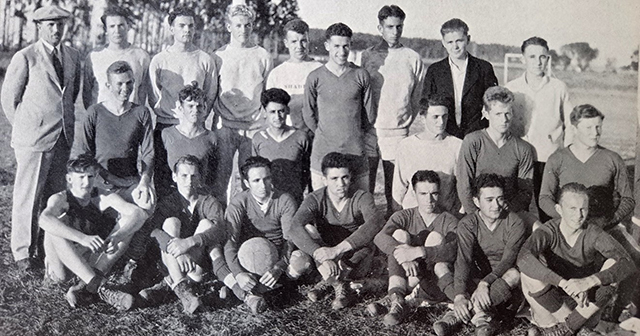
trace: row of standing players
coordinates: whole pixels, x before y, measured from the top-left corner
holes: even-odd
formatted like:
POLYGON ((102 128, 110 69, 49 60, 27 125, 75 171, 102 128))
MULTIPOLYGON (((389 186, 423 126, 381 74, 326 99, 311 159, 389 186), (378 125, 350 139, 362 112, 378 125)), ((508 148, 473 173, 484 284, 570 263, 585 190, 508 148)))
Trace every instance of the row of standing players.
MULTIPOLYGON (((313 190, 301 208, 321 213, 323 218, 338 215, 335 223, 357 236, 350 239, 321 236, 332 249, 304 240, 295 243, 309 256, 313 256, 325 280, 335 278, 335 307, 341 308, 350 300, 340 274, 351 272, 367 253, 353 252, 367 242, 357 224, 341 222, 341 206, 322 187, 331 185, 331 175, 322 162, 332 152, 349 162, 347 179, 338 190, 346 191, 350 183, 363 190, 373 190, 378 160, 382 157, 388 212, 419 205, 415 183, 411 183, 416 171, 429 169, 437 172, 437 179, 424 180, 438 186, 439 206, 459 217, 466 211, 472 218, 481 194, 472 194, 474 178, 486 172, 505 176, 503 189, 505 202, 493 202, 520 214, 530 228, 538 211, 528 212, 536 182, 545 170, 551 177, 539 200, 544 213, 557 216, 556 196, 560 187, 571 182, 603 186, 605 195, 618 197, 600 206, 603 227, 609 229, 630 213, 633 203, 620 157, 596 145, 603 117, 593 106, 579 106, 572 117, 565 84, 544 74, 549 57, 546 41, 536 37, 526 40, 522 47, 528 69, 523 76, 507 84, 516 94, 498 86, 491 65, 470 55, 465 49, 469 41, 468 26, 456 18, 443 24, 441 31, 449 57, 425 69, 418 55, 399 43, 405 15, 397 6, 384 6, 379 13, 379 28, 384 41, 362 54, 362 69, 347 61, 352 31, 344 24, 334 24, 327 29, 328 63, 324 66, 308 58, 308 26, 298 19, 287 24, 285 42, 292 58, 272 71, 270 55, 249 41, 254 14, 246 6, 232 6, 226 14, 232 41, 212 57, 192 45, 194 14, 185 8, 177 9, 168 16, 175 44, 154 57, 146 70, 147 55, 126 43, 127 17, 114 8, 103 17, 110 45, 89 55, 86 62, 83 98, 89 108, 83 130, 74 140, 73 158, 89 152, 100 164, 97 185, 105 194, 92 192, 78 203, 81 209, 104 198, 122 215, 116 227, 104 237, 92 239, 71 234, 65 240, 119 257, 132 236, 153 210, 156 195, 151 185, 154 164, 157 193, 170 200, 170 175, 177 182, 181 176, 177 163, 190 153, 198 158, 193 165, 219 200, 225 201, 233 154, 238 149, 241 163, 251 152, 271 159, 268 170, 278 188, 292 194, 294 204, 300 202, 310 174, 313 190), (608 170, 588 177, 564 175, 563 165, 579 169, 597 158, 608 170), (423 117, 425 132, 408 137, 408 129, 418 111, 423 117), (222 123, 214 133, 203 128, 210 107, 222 123), (151 118, 147 109, 134 103, 144 103, 145 92, 157 115, 155 132, 151 130, 151 118), (558 150, 555 162, 549 155, 571 141, 563 130, 575 129, 578 136, 571 147, 558 150), (123 205, 114 194, 140 206, 136 209, 123 205), (281 90, 261 91, 266 78, 267 87, 283 87, 291 96, 281 90), (283 123, 288 114, 293 124, 305 132, 283 123), (262 128, 261 112, 266 115, 267 127, 262 128), (544 169, 547 158, 555 164, 544 169), (183 88, 189 80, 198 83, 183 88), (315 135, 311 147, 308 134, 315 135)), ((43 188, 59 186, 63 179, 53 181, 53 172, 60 171, 68 139, 74 139, 68 101, 78 93, 79 67, 77 55, 72 49, 59 45, 65 12, 57 7, 45 7, 35 14, 42 40, 16 54, 9 67, 19 80, 6 79, 2 94, 3 107, 13 127, 12 143, 18 163, 17 181, 36 172, 40 177, 14 191, 14 203, 46 194, 43 188), (34 107, 34 90, 48 86, 63 104, 34 107), (29 59, 43 55, 52 62, 31 70, 29 59), (52 82, 34 83, 23 76, 29 71, 52 82), (30 138, 35 124, 37 136, 30 138), (47 163, 33 167, 41 159, 47 163)), ((167 204, 189 204, 190 220, 165 221, 152 232, 163 249, 163 260, 171 254, 179 272, 191 274, 196 262, 183 259, 189 249, 210 243, 200 231, 185 243, 168 237, 183 237, 180 226, 194 219, 199 202, 184 195, 167 204)), ((223 251, 209 251, 216 271, 227 269, 221 279, 256 311, 265 303, 253 290, 260 283, 269 287, 285 272, 281 263, 258 279, 244 271, 232 254, 221 265, 223 251)), ((13 207, 12 250, 20 266, 30 268, 35 247, 23 242, 33 239, 33 227, 24 228, 23 215, 13 207)), ((113 258, 98 258, 93 266, 78 273, 62 261, 54 262, 47 258, 47 273, 59 278, 64 267, 71 269, 94 291, 109 291, 97 273, 109 270, 113 258)), ((470 298, 475 308, 488 308, 485 292, 499 277, 511 286, 519 282, 507 277, 513 273, 503 269, 481 283, 470 298)), ((251 203, 266 215, 275 194, 266 191, 264 176, 256 181, 263 188, 262 198, 245 190, 243 210, 251 203)), ((68 198, 56 193, 48 202, 57 216, 43 215, 40 224, 47 233, 47 224, 75 206, 68 198)), ((237 248, 248 237, 239 218, 234 225, 232 207, 242 192, 229 205, 230 241, 237 248)), ((288 240, 288 230, 280 225, 280 235, 266 232, 272 223, 253 224, 254 234, 266 236, 278 245, 288 240)), ((470 305, 464 290, 454 297, 456 318, 468 321, 470 305)), ((393 291, 390 277, 390 293, 395 305, 384 321, 397 321, 401 290, 393 291)), ((182 275, 166 278, 186 298, 182 275)), ((402 245, 395 260, 414 261, 427 255, 408 260, 408 245, 402 245)), ((418 267, 400 263, 407 275, 417 275, 418 267)), ((251 189, 250 168, 243 173, 243 182, 251 189)), ((489 317, 475 322, 490 332, 489 317)), ((618 230, 619 241, 629 243, 628 233, 618 230)), ((197 302, 192 298, 184 306, 189 312, 197 302)), ((68 177, 86 169, 70 168, 68 177)), ((561 287, 568 293, 578 292, 573 287, 561 287)), ((253 158, 247 162, 260 166, 259 159, 253 158)), ((159 207, 155 214, 172 207, 159 207)), ((308 214, 308 222, 319 220, 308 214)), ((332 169, 348 169, 340 164, 332 169)))

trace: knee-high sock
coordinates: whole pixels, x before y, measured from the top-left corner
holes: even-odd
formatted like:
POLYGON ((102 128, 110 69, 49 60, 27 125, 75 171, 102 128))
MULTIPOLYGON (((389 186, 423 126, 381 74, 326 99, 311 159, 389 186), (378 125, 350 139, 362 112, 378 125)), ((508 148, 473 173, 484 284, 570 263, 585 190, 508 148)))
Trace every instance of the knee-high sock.
POLYGON ((557 311, 561 308, 563 303, 562 296, 557 287, 548 285, 540 291, 534 293, 530 292, 529 294, 535 301, 548 311, 552 313, 557 311))
POLYGON ((453 274, 451 273, 446 273, 445 275, 438 279, 438 286, 443 293, 452 301, 455 299, 454 285, 454 281, 453 274))
POLYGON ((246 292, 240 288, 224 259, 225 258, 217 258, 212 261, 213 271, 217 278, 225 284, 229 288, 233 291, 235 296, 241 300, 245 300, 246 292))
POLYGON ((504 279, 499 278, 493 282, 490 286, 489 291, 489 295, 493 306, 496 306, 505 302, 511 297, 511 289, 504 279))

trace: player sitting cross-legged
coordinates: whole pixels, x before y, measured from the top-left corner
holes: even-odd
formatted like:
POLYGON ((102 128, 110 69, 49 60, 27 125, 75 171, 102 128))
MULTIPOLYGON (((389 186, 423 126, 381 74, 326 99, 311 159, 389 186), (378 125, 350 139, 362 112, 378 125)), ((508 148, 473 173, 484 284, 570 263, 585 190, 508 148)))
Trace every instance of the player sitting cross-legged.
POLYGON ((612 299, 616 291, 615 284, 628 278, 637 271, 630 257, 616 240, 598 226, 588 222, 589 204, 589 197, 587 189, 584 185, 573 182, 564 185, 560 190, 555 208, 561 218, 548 221, 533 233, 523 246, 518 257, 518 266, 521 271, 522 288, 526 299, 530 303, 533 321, 537 326, 530 329, 529 335, 573 335, 585 326, 592 327, 598 323, 601 309, 612 299))
MULTIPOLYGON (((436 172, 427 170, 416 171, 411 180, 418 206, 394 213, 381 231, 376 235, 374 242, 388 257, 389 280, 388 299, 391 303, 390 311, 383 318, 384 325, 395 325, 401 323, 407 315, 409 309, 404 298, 412 288, 416 287, 422 278, 425 282, 420 287, 429 294, 428 300, 436 301, 453 300, 453 278, 452 269, 457 247, 457 218, 447 212, 441 210, 439 203, 440 178, 436 172), (449 289, 448 293, 441 292, 447 288, 449 289)), ((367 311, 373 316, 385 310, 379 301, 367 306, 367 311)))
POLYGON ((210 259, 214 274, 240 298, 245 297, 227 266, 221 249, 227 238, 222 206, 215 197, 203 192, 201 185, 201 161, 195 156, 187 155, 177 160, 174 167, 172 176, 178 189, 163 199, 159 204, 149 223, 153 230, 150 235, 156 240, 161 251, 162 261, 169 273, 159 285, 140 291, 140 296, 147 300, 152 300, 157 289, 167 283, 180 299, 186 313, 191 314, 200 307, 202 301, 193 293, 192 282, 201 282, 205 271, 209 268, 207 259, 210 259))
POLYGON ((133 296, 115 289, 108 284, 105 277, 115 262, 123 255, 133 234, 139 229, 146 217, 145 211, 133 204, 125 201, 116 193, 106 193, 94 187, 94 182, 99 170, 97 161, 88 155, 81 155, 76 159, 68 161, 66 178, 68 185, 67 190, 51 195, 39 220, 40 227, 45 231, 44 244, 45 250, 46 278, 55 281, 66 281, 69 270, 81 280, 80 284, 70 288, 67 294, 67 300, 74 308, 77 301, 77 293, 83 288, 92 293, 97 293, 102 300, 120 310, 130 309, 133 303, 133 296))

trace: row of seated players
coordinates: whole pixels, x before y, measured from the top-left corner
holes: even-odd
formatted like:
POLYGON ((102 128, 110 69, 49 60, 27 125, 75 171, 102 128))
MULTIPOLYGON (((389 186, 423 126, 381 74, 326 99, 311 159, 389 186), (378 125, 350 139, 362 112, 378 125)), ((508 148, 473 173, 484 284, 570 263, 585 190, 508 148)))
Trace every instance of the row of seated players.
POLYGON ((136 231, 159 247, 167 275, 159 285, 141 290, 138 296, 151 301, 162 286, 169 285, 182 302, 185 312, 193 313, 203 304, 192 288, 209 269, 257 314, 268 308, 263 294, 287 279, 296 279, 316 268, 322 279, 306 294, 311 301, 319 301, 333 289, 332 309, 340 309, 352 305, 356 297, 349 283, 370 275, 375 246, 388 255, 389 296, 366 307, 371 314, 383 313, 387 302, 390 306, 383 319, 386 325, 398 324, 406 317, 411 305, 404 298, 413 290, 415 297, 434 302, 453 301, 453 308, 433 325, 437 335, 452 334, 462 322, 474 324, 477 335, 492 335, 496 329, 496 317, 513 316, 524 295, 531 307, 536 325, 531 332, 547 335, 570 335, 598 321, 600 310, 620 291, 615 307, 623 307, 635 289, 632 283, 637 270, 630 256, 614 238, 587 220, 589 211, 589 192, 579 183, 568 183, 560 189, 555 207, 560 216, 532 230, 519 216, 508 210, 504 195, 505 179, 497 174, 481 174, 474 181, 471 197, 478 209, 460 220, 438 207, 441 183, 438 173, 426 170, 416 172, 411 180, 418 206, 396 212, 386 224, 370 193, 351 187, 351 161, 342 153, 328 153, 321 162, 325 187, 309 193, 298 208, 292 197, 273 188, 270 161, 261 157, 250 157, 241 168, 242 179, 247 189, 234 197, 225 212, 217 200, 200 189, 201 161, 193 156, 180 157, 174 168, 173 179, 177 185, 175 193, 162 200, 149 221, 141 228, 135 222, 139 209, 114 193, 105 193, 94 186, 97 164, 92 157, 82 156, 69 162, 67 169, 68 190, 51 196, 40 220, 45 236, 47 276, 60 280, 67 278, 67 268, 83 281, 68 290, 67 299, 73 306, 80 291, 96 293, 107 303, 124 310, 132 308, 135 296, 116 289, 106 281, 104 276, 123 253, 136 231), (109 214, 108 209, 114 210, 120 215, 109 214), (250 251, 242 257, 242 249, 250 251))

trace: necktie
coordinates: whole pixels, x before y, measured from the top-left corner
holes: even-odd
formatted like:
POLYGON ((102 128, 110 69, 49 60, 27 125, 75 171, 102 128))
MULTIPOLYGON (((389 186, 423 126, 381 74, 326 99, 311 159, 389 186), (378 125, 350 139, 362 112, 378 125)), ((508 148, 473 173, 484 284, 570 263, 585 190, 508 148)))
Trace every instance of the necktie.
POLYGON ((61 86, 64 86, 64 80, 63 82, 64 76, 63 71, 63 67, 58 55, 58 51, 55 47, 52 53, 52 59, 53 65, 61 86))

